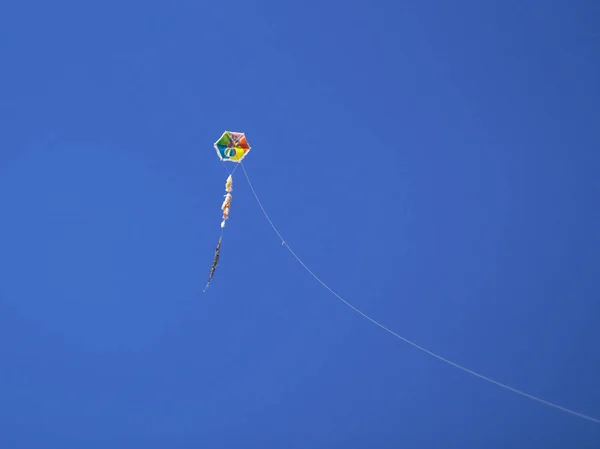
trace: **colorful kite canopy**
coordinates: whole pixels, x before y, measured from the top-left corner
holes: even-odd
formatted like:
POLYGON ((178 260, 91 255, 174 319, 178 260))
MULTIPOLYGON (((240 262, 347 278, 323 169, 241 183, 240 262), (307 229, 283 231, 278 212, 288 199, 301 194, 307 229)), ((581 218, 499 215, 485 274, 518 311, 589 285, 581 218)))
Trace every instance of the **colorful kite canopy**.
POLYGON ((225 131, 218 141, 214 142, 214 147, 216 150, 219 157, 222 161, 240 162, 247 155, 251 148, 248 143, 244 133, 225 131))

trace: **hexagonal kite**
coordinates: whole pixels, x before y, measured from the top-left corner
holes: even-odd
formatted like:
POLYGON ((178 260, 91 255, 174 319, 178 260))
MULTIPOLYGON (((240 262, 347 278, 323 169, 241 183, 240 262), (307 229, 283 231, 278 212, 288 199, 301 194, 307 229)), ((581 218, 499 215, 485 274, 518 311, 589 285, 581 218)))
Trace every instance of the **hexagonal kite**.
POLYGON ((248 154, 251 148, 247 141, 244 133, 225 131, 218 141, 217 140, 214 144, 217 154, 222 161, 241 162, 244 157, 248 154))
MULTIPOLYGON (((214 147, 221 161, 226 162, 231 162, 240 163, 247 155, 251 148, 246 138, 244 133, 238 132, 225 131, 219 139, 214 143, 214 147)), ((222 211, 221 234, 216 248, 213 262, 207 283, 204 292, 209 286, 219 260, 223 231, 226 221, 229 217, 232 195, 231 196, 232 186, 232 178, 233 172, 230 172, 225 184, 225 188, 226 192, 224 200, 221 207, 222 211)))

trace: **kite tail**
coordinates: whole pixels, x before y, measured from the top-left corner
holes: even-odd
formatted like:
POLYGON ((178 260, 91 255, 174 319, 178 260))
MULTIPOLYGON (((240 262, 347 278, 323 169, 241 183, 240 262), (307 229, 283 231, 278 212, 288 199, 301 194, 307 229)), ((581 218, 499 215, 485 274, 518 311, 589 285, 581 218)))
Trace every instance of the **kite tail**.
POLYGON ((226 180, 225 189, 227 193, 224 196, 225 198, 222 204, 221 208, 223 212, 221 226, 222 230, 225 226, 225 222, 229 217, 232 195, 231 196, 232 187, 232 175, 230 174, 226 180))
POLYGON ((225 189, 227 193, 224 196, 225 198, 222 204, 221 209, 223 212, 221 226, 221 234, 216 248, 213 263, 209 275, 208 280, 203 292, 206 292, 214 275, 219 260, 221 243, 222 241, 225 224, 229 217, 232 195, 231 196, 232 188, 232 175, 230 174, 226 180, 225 189))
POLYGON ((221 236, 220 236, 216 247, 214 259, 211 268, 207 283, 203 291, 204 292, 208 289, 213 276, 217 267, 220 255, 220 250, 222 239, 223 234, 221 232, 221 236))

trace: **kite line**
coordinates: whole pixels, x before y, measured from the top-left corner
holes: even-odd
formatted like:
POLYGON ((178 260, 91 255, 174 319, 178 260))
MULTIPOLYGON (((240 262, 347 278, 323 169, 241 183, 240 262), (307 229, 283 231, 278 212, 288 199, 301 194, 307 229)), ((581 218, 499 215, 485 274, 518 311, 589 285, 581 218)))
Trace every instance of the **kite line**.
POLYGON ((595 418, 540 398, 502 383, 484 375, 478 373, 439 355, 396 333, 354 306, 338 294, 316 275, 300 258, 285 241, 283 237, 271 220, 263 207, 246 171, 243 162, 240 161, 244 175, 260 209, 276 234, 280 238, 282 243, 302 267, 319 283, 335 297, 364 318, 390 334, 419 350, 445 363, 465 372, 497 386, 517 394, 545 405, 596 423, 600 424, 600 419, 595 418))

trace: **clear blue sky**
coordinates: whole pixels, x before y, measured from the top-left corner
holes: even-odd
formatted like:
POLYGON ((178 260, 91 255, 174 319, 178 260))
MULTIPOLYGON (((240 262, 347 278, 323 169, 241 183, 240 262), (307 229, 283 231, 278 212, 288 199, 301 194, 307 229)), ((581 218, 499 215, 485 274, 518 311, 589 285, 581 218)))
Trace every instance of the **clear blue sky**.
POLYGON ((318 448, 598 448, 600 426, 529 400, 453 368, 392 337, 342 304, 307 274, 279 242, 257 205, 240 170, 235 173, 232 211, 223 242, 221 261, 208 293, 202 294, 219 231, 220 210, 226 174, 211 145, 225 129, 245 131, 253 148, 244 164, 266 209, 290 245, 321 278, 353 304, 398 333, 450 359, 507 384, 594 417, 600 417, 600 263, 600 177, 600 3, 589 1, 282 1, 178 2, 156 1, 23 1, 2 3, 0 17, 0 446, 7 449, 318 448))

